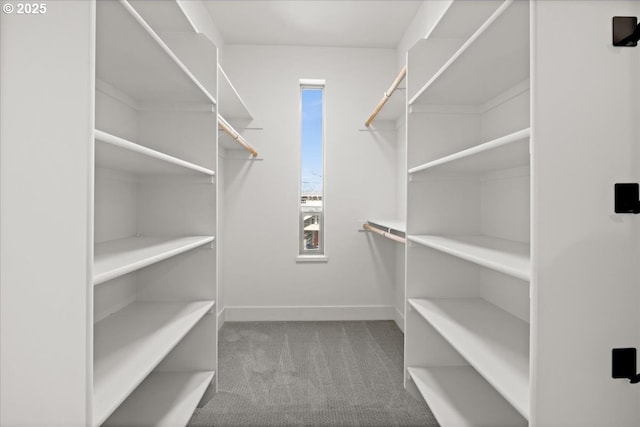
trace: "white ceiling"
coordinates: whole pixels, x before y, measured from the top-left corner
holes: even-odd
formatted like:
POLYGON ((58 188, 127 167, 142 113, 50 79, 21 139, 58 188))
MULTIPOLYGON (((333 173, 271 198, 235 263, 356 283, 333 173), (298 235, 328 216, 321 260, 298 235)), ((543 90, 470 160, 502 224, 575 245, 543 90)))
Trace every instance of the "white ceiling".
POLYGON ((417 0, 205 0, 207 7, 226 44, 294 45, 395 48, 399 42, 422 2, 417 0))

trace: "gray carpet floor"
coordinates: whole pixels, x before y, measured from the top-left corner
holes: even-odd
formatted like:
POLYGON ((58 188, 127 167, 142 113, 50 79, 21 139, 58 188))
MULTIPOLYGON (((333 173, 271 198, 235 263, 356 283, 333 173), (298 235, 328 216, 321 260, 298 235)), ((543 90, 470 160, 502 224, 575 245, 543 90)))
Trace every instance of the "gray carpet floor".
POLYGON ((219 334, 218 392, 194 413, 189 426, 363 426, 438 426, 427 405, 406 392, 403 387, 403 335, 393 321, 333 321, 329 322, 243 322, 225 323, 219 334))

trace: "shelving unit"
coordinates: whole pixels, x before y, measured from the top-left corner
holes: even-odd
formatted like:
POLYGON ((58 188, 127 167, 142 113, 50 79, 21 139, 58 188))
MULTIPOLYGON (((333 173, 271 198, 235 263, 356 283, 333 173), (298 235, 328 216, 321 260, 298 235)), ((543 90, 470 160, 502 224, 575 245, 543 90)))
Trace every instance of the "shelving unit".
POLYGON ((93 416, 90 425, 186 425, 194 409, 208 388, 216 389, 217 351, 217 317, 214 309, 217 298, 217 252, 216 248, 217 214, 217 49, 203 34, 197 34, 187 15, 178 2, 129 2, 123 0, 96 2, 96 84, 94 216, 94 256, 93 287, 93 378, 91 402, 93 416))
POLYGON ((157 104, 161 102, 215 104, 216 100, 195 77, 192 73, 132 6, 126 1, 97 2, 96 66, 96 78, 118 89, 139 103, 157 104))
POLYGON ((409 304, 446 339, 476 370, 527 419, 529 412, 529 327, 525 322, 479 298, 423 299, 408 298, 409 304))
POLYGON ((520 25, 528 18, 528 7, 513 7, 512 1, 504 1, 441 67, 409 101, 409 105, 426 103, 444 105, 482 105, 494 97, 528 78, 529 74, 529 27, 520 25))
MULTIPOLYGON (((128 396, 213 306, 213 300, 207 302, 179 303, 136 302, 95 325, 94 336, 94 384, 93 388, 94 418, 93 426, 100 426, 107 418, 128 396)), ((140 390, 139 395, 145 394, 140 390)))
POLYGON ((531 137, 529 65, 529 1, 505 1, 467 2, 454 0, 426 38, 409 51, 408 178, 406 312, 405 349, 406 387, 426 400, 442 426, 526 426, 531 413, 530 353, 535 350, 530 344, 529 322, 532 310, 529 298, 532 277, 530 207, 530 157, 531 137))

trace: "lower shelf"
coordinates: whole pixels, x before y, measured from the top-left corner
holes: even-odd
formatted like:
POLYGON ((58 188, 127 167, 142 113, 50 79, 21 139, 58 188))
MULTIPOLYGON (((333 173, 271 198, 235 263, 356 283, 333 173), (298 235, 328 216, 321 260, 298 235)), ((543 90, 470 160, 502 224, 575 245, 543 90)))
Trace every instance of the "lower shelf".
POLYGON ((213 301, 195 302, 135 302, 118 312, 95 324, 94 331, 93 426, 101 425, 154 369, 162 360, 214 305, 213 301))
POLYGON ((419 299, 408 298, 409 305, 441 334, 493 387, 525 417, 529 416, 530 385, 529 380, 529 324, 480 298, 419 299))
POLYGON ((213 370, 203 372, 159 372, 151 374, 107 420, 103 425, 110 426, 132 427, 138 426, 175 427, 187 425, 198 403, 206 391, 214 376, 213 370))
POLYGON ((409 367, 408 372, 439 423, 443 427, 506 427, 527 426, 527 421, 488 383, 472 367, 437 367, 425 368, 409 367))

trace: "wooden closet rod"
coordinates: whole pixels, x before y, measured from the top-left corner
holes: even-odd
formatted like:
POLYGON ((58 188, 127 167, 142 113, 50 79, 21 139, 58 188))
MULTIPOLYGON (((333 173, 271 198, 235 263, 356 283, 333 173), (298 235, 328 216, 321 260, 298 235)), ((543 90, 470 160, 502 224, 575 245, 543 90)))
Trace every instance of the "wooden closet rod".
POLYGON ((407 73, 407 66, 405 65, 400 72, 388 90, 384 92, 383 97, 377 105, 365 123, 365 127, 369 127, 383 107, 405 77, 407 73))
POLYGON ((404 238, 388 232, 383 231, 379 229, 368 224, 364 224, 363 227, 366 231, 370 231, 378 234, 382 236, 401 243, 406 244, 406 239, 404 238))
POLYGON ((253 157, 257 157, 258 155, 257 151, 227 122, 222 116, 218 115, 218 128, 222 130, 228 134, 249 152, 253 157))

